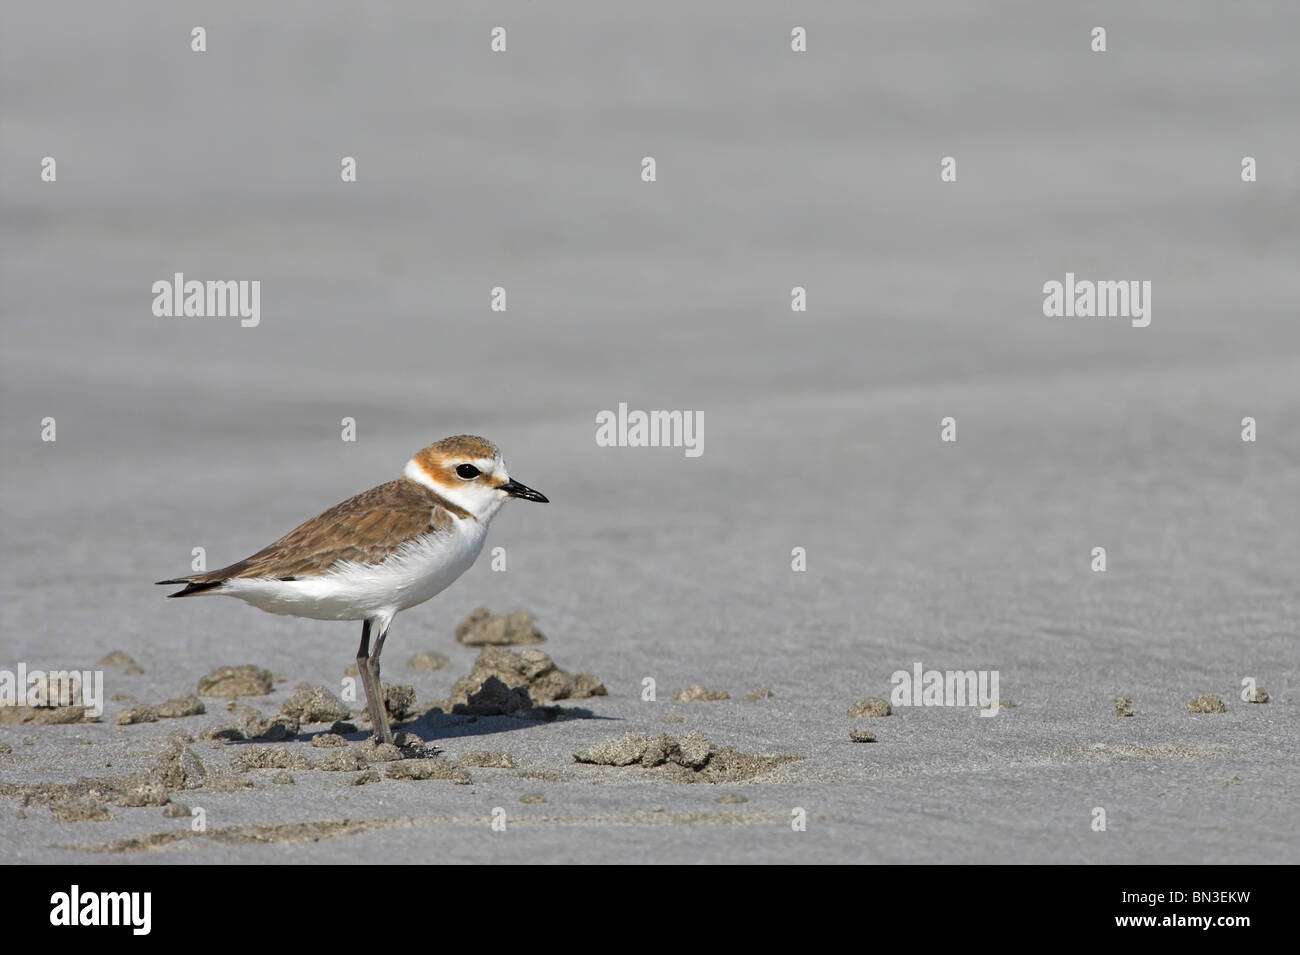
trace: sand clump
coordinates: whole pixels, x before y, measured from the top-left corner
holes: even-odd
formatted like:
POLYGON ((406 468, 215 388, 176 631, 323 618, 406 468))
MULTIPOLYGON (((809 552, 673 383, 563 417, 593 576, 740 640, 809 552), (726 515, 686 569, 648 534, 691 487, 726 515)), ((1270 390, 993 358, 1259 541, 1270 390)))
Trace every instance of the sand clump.
POLYGON ((592 674, 580 673, 575 676, 560 668, 543 651, 531 649, 516 651, 486 645, 481 651, 470 674, 457 680, 448 699, 440 703, 441 708, 452 713, 479 716, 506 715, 527 719, 552 719, 557 711, 547 711, 542 708, 556 701, 607 695, 603 683, 592 674))
POLYGON ((315 765, 316 770, 336 772, 347 772, 363 770, 370 765, 360 749, 356 747, 348 747, 343 749, 337 749, 319 760, 315 765))
POLYGON ((172 740, 155 763, 150 776, 169 790, 194 789, 202 787, 207 780, 208 772, 201 760, 193 751, 178 740, 172 740))
POLYGON ((231 762, 231 768, 237 772, 246 772, 258 769, 311 769, 310 761, 302 754, 292 753, 284 746, 276 746, 254 747, 250 746, 242 749, 231 762))
POLYGON ((34 675, 34 681, 31 685, 17 688, 14 701, 0 704, 0 723, 50 725, 78 723, 86 719, 85 707, 74 702, 82 697, 81 677, 77 672, 57 671, 34 675))
POLYGON ((281 705, 280 713, 297 719, 301 724, 330 723, 348 718, 351 714, 350 710, 341 700, 325 687, 299 683, 290 698, 281 705))
POLYGON ((450 658, 443 654, 436 651, 423 651, 416 653, 410 657, 406 664, 407 669, 422 672, 428 672, 451 668, 453 664, 450 658))
POLYGON ((400 748, 393 743, 382 743, 372 736, 360 744, 362 753, 368 762, 389 762, 402 759, 403 754, 400 748))
POLYGON ((1203 694, 1188 702, 1186 708, 1189 713, 1200 714, 1220 714, 1228 712, 1226 706, 1220 697, 1214 694, 1203 694))
POLYGON ((391 763, 388 767, 386 773, 387 778, 397 780, 450 780, 459 785, 472 785, 472 778, 462 767, 442 757, 408 759, 391 763))
POLYGON ((229 666, 220 667, 201 678, 198 683, 197 691, 199 696, 231 699, 242 696, 259 696, 271 694, 273 687, 273 676, 268 670, 251 665, 229 666))
POLYGON ((199 739, 226 742, 241 741, 246 738, 242 729, 238 726, 231 724, 208 727, 199 734, 199 739))
POLYGON ((300 730, 299 720, 295 717, 279 714, 270 716, 254 713, 245 717, 240 727, 246 738, 272 742, 280 742, 295 738, 300 730))
POLYGON ((382 690, 384 704, 387 714, 395 720, 404 719, 413 713, 416 701, 416 692, 413 686, 384 684, 382 690))
POLYGON ((532 645, 546 642, 546 637, 536 628, 534 615, 528 611, 521 610, 511 614, 492 614, 487 607, 478 607, 458 624, 455 630, 455 639, 465 646, 499 646, 532 645))
POLYGON ((319 748, 328 748, 346 746, 347 742, 341 735, 331 732, 319 734, 312 738, 312 746, 319 748))
POLYGON ((696 684, 691 684, 681 690, 673 697, 676 702, 700 702, 730 700, 730 694, 724 690, 711 690, 696 684))
POLYGON ((152 707, 144 704, 136 704, 118 714, 116 722, 120 725, 129 725, 152 722, 157 722, 159 713, 152 707))
POLYGON ((507 753, 499 751, 475 751, 463 755, 457 760, 460 765, 473 768, 489 768, 512 769, 517 768, 516 764, 511 756, 507 753))
POLYGON ((731 747, 716 749, 700 732, 691 732, 678 737, 661 734, 654 737, 628 730, 624 735, 574 753, 574 760, 581 763, 611 766, 639 766, 645 768, 662 768, 681 781, 715 783, 734 782, 753 778, 784 763, 799 760, 802 756, 767 756, 742 753, 731 747))
POLYGON ((846 715, 851 718, 879 718, 892 715, 892 709, 888 701, 880 698, 865 698, 856 702, 847 710, 846 715))
POLYGON ((100 778, 83 777, 71 783, 48 783, 26 784, 0 783, 0 796, 17 797, 23 809, 32 805, 49 807, 55 821, 68 822, 110 821, 109 805, 131 808, 164 806, 169 802, 172 791, 202 787, 213 780, 197 755, 178 740, 172 740, 148 773, 136 773, 100 778))
POLYGON ((81 706, 38 707, 9 705, 0 705, 0 724, 60 725, 82 722, 85 717, 85 708, 81 706))
POLYGON ((190 694, 185 696, 169 699, 155 708, 158 718, 184 718, 199 715, 205 715, 206 707, 196 694, 190 694))

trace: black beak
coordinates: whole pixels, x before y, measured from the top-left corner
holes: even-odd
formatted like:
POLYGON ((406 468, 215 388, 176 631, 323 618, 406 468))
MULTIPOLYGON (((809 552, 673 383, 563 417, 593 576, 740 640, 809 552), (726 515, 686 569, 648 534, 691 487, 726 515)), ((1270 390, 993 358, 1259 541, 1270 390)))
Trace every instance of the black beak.
POLYGON ((549 503, 548 499, 545 495, 522 484, 512 479, 499 487, 513 497, 536 502, 545 503, 549 503))

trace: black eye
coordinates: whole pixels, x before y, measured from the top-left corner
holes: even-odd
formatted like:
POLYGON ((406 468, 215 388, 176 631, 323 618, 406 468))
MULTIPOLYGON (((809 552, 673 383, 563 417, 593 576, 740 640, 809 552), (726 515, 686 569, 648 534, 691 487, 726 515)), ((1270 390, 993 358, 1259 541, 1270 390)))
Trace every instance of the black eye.
POLYGON ((460 464, 456 470, 458 476, 465 480, 471 480, 479 476, 481 472, 473 464, 460 464))

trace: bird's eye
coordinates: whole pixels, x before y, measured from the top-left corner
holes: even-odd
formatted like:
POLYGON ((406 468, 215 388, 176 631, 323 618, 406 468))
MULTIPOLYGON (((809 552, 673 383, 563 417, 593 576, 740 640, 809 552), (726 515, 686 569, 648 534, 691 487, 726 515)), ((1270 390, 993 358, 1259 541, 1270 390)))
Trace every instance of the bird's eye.
POLYGON ((458 476, 465 480, 472 480, 481 474, 478 468, 471 464, 461 464, 456 469, 458 476))

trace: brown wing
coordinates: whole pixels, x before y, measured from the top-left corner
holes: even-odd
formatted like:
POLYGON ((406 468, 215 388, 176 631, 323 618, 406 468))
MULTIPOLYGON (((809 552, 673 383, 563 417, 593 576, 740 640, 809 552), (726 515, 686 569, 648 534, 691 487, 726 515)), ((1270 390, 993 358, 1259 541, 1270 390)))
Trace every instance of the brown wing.
POLYGON ((368 490, 329 509, 248 558, 230 566, 184 578, 191 585, 214 585, 231 578, 269 577, 279 579, 321 575, 339 562, 377 563, 405 542, 433 530, 450 526, 451 518, 439 498, 415 482, 401 479, 368 490))

